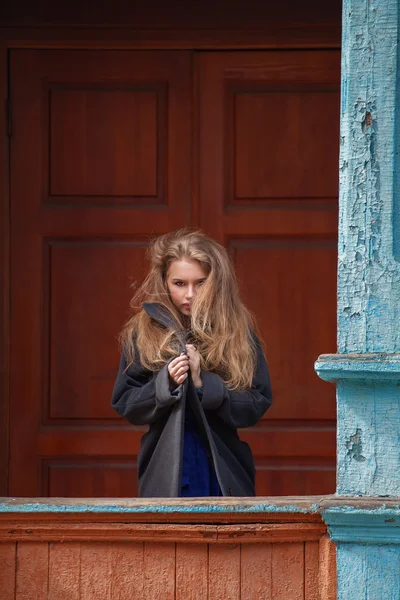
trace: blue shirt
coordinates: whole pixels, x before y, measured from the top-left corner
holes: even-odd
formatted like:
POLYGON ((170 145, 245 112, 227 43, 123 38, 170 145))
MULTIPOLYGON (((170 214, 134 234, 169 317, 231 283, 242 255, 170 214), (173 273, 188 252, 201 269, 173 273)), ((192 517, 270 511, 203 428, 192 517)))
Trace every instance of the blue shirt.
POLYGON ((191 497, 220 496, 222 495, 214 469, 208 457, 203 443, 200 436, 195 416, 188 402, 185 411, 184 441, 181 497, 191 497))

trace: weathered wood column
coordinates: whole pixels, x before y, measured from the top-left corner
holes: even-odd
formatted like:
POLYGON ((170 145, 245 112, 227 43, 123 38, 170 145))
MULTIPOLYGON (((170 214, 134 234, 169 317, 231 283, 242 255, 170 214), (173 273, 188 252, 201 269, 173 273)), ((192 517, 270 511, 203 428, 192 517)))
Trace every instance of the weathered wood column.
MULTIPOLYGON (((400 284, 399 109, 399 0, 343 0, 343 35, 340 180, 339 261, 338 280, 338 354, 320 356, 315 367, 320 377, 337 385, 338 428, 337 445, 337 494, 358 497, 400 497, 400 284)), ((389 599, 400 598, 400 542, 399 513, 394 502, 388 510, 383 501, 370 510, 340 505, 327 511, 326 518, 333 539, 338 542, 338 598, 389 599)))

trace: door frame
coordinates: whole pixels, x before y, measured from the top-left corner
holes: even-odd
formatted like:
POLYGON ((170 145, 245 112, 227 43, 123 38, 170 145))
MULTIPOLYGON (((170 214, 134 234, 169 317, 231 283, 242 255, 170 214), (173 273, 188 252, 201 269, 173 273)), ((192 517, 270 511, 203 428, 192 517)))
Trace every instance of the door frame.
MULTIPOLYGON (((9 389, 10 367, 10 205, 9 167, 10 163, 9 130, 12 125, 12 115, 9 111, 9 56, 12 49, 29 49, 136 50, 220 50, 329 49, 336 50, 341 48, 341 28, 339 23, 326 23, 298 26, 294 23, 283 23, 278 26, 274 24, 257 29, 241 30, 228 28, 224 29, 171 29, 159 30, 111 27, 81 28, 73 27, 3 27, 0 32, 0 101, 4 109, 5 118, 0 118, 0 179, 1 184, 0 234, 4 242, 0 245, 0 283, 2 291, 0 295, 0 329, 2 338, 0 342, 0 360, 3 367, 0 371, 0 496, 8 496, 9 458, 9 414, 10 400, 9 389)), ((196 107, 196 81, 194 81, 194 102, 196 107)), ((21 368, 23 372, 24 357, 21 357, 21 368)), ((196 200, 194 210, 198 209, 196 200)), ((198 181, 193 181, 195 188, 198 181)))

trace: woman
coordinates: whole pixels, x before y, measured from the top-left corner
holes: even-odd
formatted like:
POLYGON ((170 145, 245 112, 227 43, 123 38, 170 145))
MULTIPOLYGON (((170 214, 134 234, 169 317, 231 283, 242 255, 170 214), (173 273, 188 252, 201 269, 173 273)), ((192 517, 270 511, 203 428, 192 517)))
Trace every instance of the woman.
POLYGON ((119 414, 135 425, 149 425, 149 430, 142 438, 138 461, 139 495, 143 497, 211 496, 253 496, 255 473, 253 457, 249 446, 238 438, 237 428, 251 426, 257 423, 271 403, 271 390, 267 365, 260 343, 253 330, 251 316, 240 300, 235 274, 225 249, 200 231, 180 230, 157 238, 151 246, 151 270, 132 301, 132 306, 144 303, 126 324, 121 334, 122 358, 112 397, 112 405, 119 414))

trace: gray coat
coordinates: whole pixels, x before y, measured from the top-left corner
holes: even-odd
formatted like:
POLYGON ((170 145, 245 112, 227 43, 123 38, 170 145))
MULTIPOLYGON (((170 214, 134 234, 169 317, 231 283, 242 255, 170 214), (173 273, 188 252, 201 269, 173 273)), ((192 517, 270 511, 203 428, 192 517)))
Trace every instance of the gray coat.
MULTIPOLYGON (((244 391, 229 391, 217 373, 202 371, 203 395, 200 400, 190 376, 171 393, 167 363, 160 371, 153 373, 143 367, 138 356, 133 364, 126 369, 126 360, 123 353, 112 397, 112 407, 123 417, 135 425, 149 425, 149 430, 143 435, 138 459, 139 493, 140 497, 179 497, 181 487, 185 405, 189 402, 196 418, 201 437, 214 467, 223 496, 255 496, 254 484, 255 472, 253 457, 249 445, 239 439, 237 428, 248 427, 256 424, 271 404, 271 388, 267 364, 259 342, 255 337, 257 352, 257 368, 251 388, 244 391)), ((182 351, 186 351, 184 336, 178 332, 176 321, 160 304, 146 303, 142 306, 158 323, 177 332, 182 351)))

